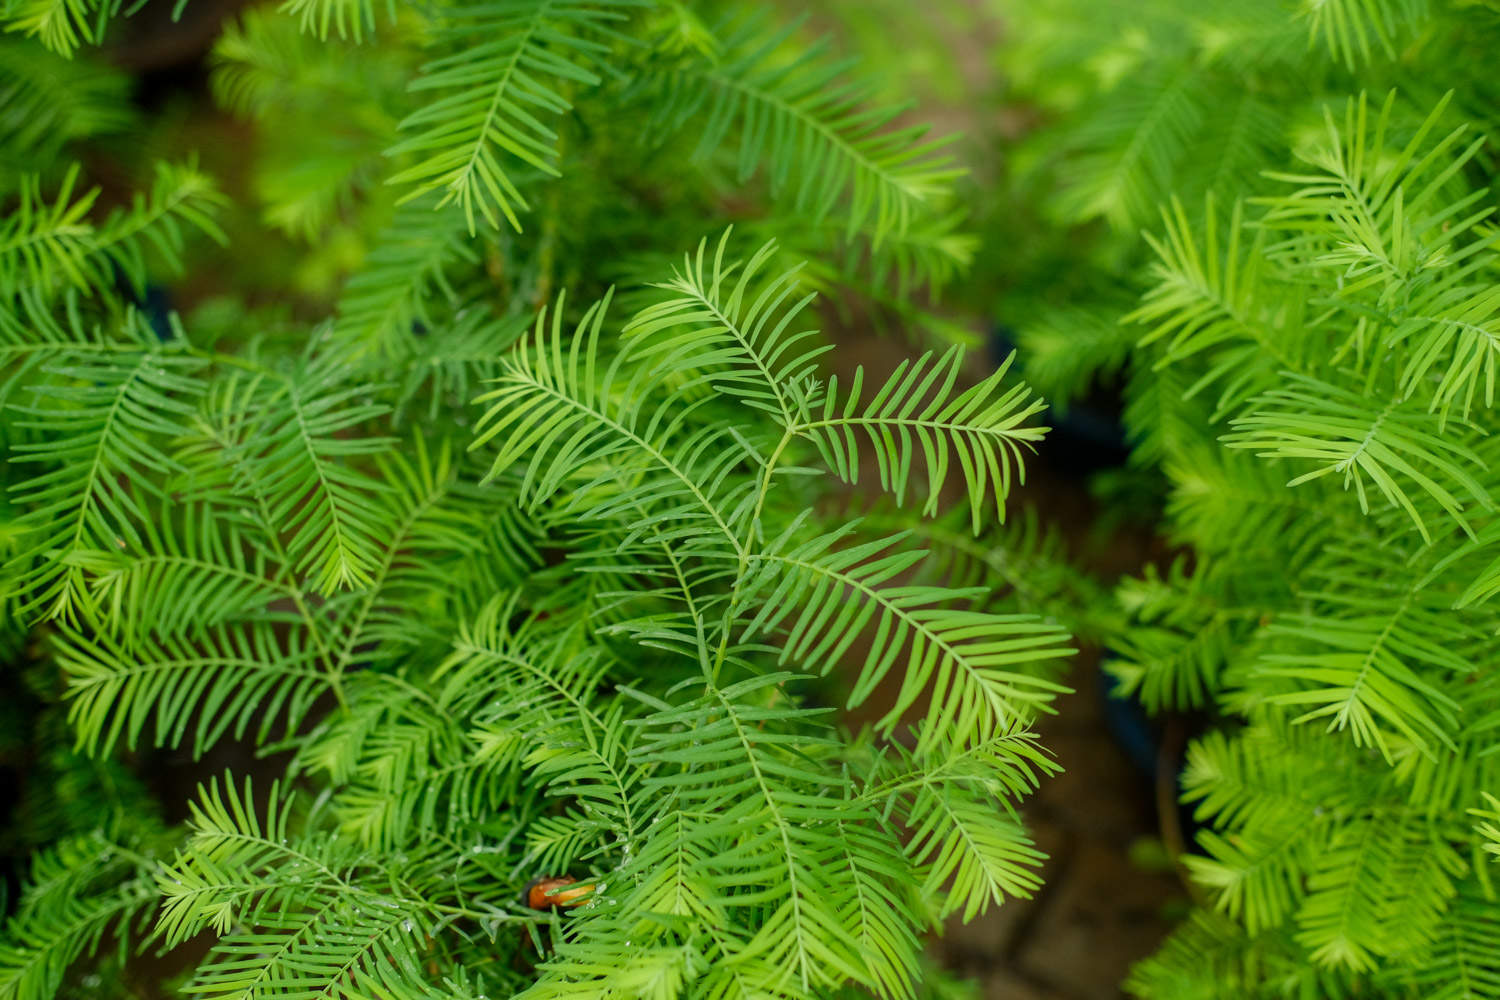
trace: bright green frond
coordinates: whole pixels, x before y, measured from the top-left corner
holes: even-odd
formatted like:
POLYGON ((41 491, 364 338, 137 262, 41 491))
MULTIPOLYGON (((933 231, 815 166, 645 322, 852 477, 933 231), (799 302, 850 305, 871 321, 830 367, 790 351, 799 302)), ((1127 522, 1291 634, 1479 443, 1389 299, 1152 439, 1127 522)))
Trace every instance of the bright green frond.
POLYGON ((6 30, 37 37, 45 48, 66 57, 71 56, 81 44, 100 44, 110 18, 120 10, 124 0, 10 0, 0 12, 4 19, 6 30))
POLYGON ((195 230, 222 241, 223 235, 214 218, 223 200, 208 177, 191 165, 158 164, 150 194, 138 194, 128 208, 115 209, 103 222, 95 223, 89 216, 99 192, 96 188, 74 197, 78 166, 70 167, 50 203, 43 195, 40 178, 23 176, 18 206, 0 226, 0 291, 11 296, 23 291, 49 299, 67 287, 99 294, 112 293, 118 273, 138 291, 144 286, 149 261, 155 260, 171 270, 180 270, 187 235, 195 230))
MULTIPOLYGON (((362 41, 365 34, 375 32, 377 0, 283 0, 281 7, 283 11, 298 18, 302 29, 324 41, 330 36, 330 28, 341 39, 348 37, 357 42, 362 41)), ((384 7, 386 20, 395 19, 395 0, 386 0, 384 7)))
POLYGON ((198 377, 203 364, 169 343, 118 357, 103 355, 54 360, 47 367, 48 381, 32 386, 32 401, 15 404, 22 425, 46 437, 14 447, 12 462, 43 469, 15 486, 15 502, 29 509, 21 521, 26 533, 16 563, 25 592, 27 613, 69 619, 92 603, 82 565, 90 552, 117 552, 145 545, 140 524, 148 520, 144 505, 149 498, 162 496, 161 482, 181 467, 166 451, 167 442, 183 433, 204 386, 198 377))
POLYGON ((858 941, 837 917, 833 902, 851 890, 833 879, 842 845, 834 821, 851 813, 849 802, 819 794, 831 777, 817 759, 820 747, 832 745, 827 738, 792 729, 824 712, 763 704, 770 687, 793 681, 793 675, 771 674, 719 689, 680 706, 663 709, 644 721, 646 728, 630 757, 640 766, 656 768, 643 787, 678 800, 677 808, 699 816, 695 837, 716 845, 710 870, 715 902, 727 908, 765 908, 756 933, 734 957, 762 961, 783 971, 804 990, 862 976, 858 941))
POLYGON ((1494 902, 1471 882, 1455 903, 1451 914, 1437 935, 1437 940, 1417 969, 1406 978, 1429 1000, 1493 1000, 1500 995, 1500 916, 1496 913, 1494 902))
POLYGON ((925 870, 924 896, 942 899, 941 914, 962 912, 966 921, 1008 897, 1030 897, 1041 884, 1036 868, 1046 857, 1033 843, 1015 811, 1015 801, 1035 790, 1041 779, 1061 769, 1037 744, 1033 733, 1009 727, 979 741, 945 747, 938 753, 921 752, 925 734, 918 730, 918 752, 893 751, 897 773, 884 775, 863 794, 873 801, 895 802, 912 834, 905 847, 907 856, 925 870))
POLYGON ((1068 655, 1067 634, 1059 627, 1025 615, 999 615, 969 610, 961 605, 973 592, 892 583, 922 557, 922 552, 895 548, 896 538, 842 546, 852 528, 799 543, 790 537, 779 539, 755 558, 744 596, 759 605, 745 627, 745 637, 786 630, 781 658, 827 672, 872 625, 875 631, 849 699, 852 706, 865 702, 899 663, 900 688, 880 725, 893 730, 909 710, 925 699, 929 704, 924 741, 960 742, 964 733, 985 733, 1031 717, 1063 689, 1038 667, 1068 655))
POLYGON ((957 465, 967 490, 974 529, 977 534, 987 498, 992 498, 1001 521, 1013 478, 1024 482, 1023 453, 1044 436, 1048 428, 1026 424, 1046 407, 1023 383, 1004 388, 1012 357, 979 383, 956 393, 962 353, 952 347, 933 363, 931 353, 912 363, 904 361, 860 410, 864 370, 858 368, 847 394, 840 399, 836 377, 830 380, 820 413, 815 409, 792 430, 811 439, 836 473, 847 482, 858 482, 861 457, 859 438, 864 438, 876 461, 881 487, 902 502, 911 483, 914 455, 922 455, 927 480, 924 514, 935 513, 951 467, 957 465))
POLYGON ((456 49, 431 61, 410 88, 416 95, 438 95, 401 122, 401 131, 409 135, 390 149, 388 155, 416 160, 390 178, 391 184, 412 185, 408 199, 430 191, 442 191, 440 205, 459 204, 473 233, 476 214, 495 227, 502 217, 519 231, 519 214, 530 207, 521 190, 525 173, 558 176, 556 133, 546 120, 568 112, 572 90, 596 86, 601 81, 593 67, 609 50, 615 27, 641 0, 607 0, 585 4, 568 0, 501 0, 467 12, 448 12, 437 35, 436 47, 456 49))
POLYGON ((1142 578, 1124 581, 1117 590, 1117 600, 1132 622, 1129 631, 1113 641, 1113 655, 1104 668, 1119 681, 1120 693, 1135 696, 1151 711, 1189 711, 1205 707, 1222 686, 1222 675, 1236 652, 1246 644, 1255 613, 1253 608, 1221 603, 1214 593, 1216 581, 1204 566, 1190 576, 1178 561, 1163 575, 1148 566, 1142 578))
POLYGON ((1378 574, 1368 554, 1335 552, 1316 572, 1317 589, 1303 592, 1304 612, 1283 614, 1268 631, 1268 650, 1261 658, 1256 674, 1297 681, 1297 690, 1272 696, 1272 703, 1294 706, 1302 713, 1296 721, 1327 719, 1329 729, 1350 730, 1357 744, 1378 746, 1389 760, 1392 752, 1382 728, 1391 727, 1418 747, 1428 751, 1436 744, 1452 745, 1459 705, 1434 684, 1441 678, 1467 675, 1484 655, 1474 638, 1491 630, 1471 617, 1467 621, 1452 611, 1452 597, 1426 580, 1378 574))
POLYGON ((1251 412, 1230 422, 1236 430, 1223 439, 1230 447, 1254 450, 1259 457, 1290 460, 1298 474, 1288 481, 1293 487, 1326 475, 1338 474, 1345 489, 1354 487, 1362 512, 1370 512, 1370 486, 1390 504, 1405 511, 1424 538, 1431 538, 1434 515, 1430 501, 1468 531, 1470 511, 1491 509, 1494 502, 1469 470, 1479 466, 1479 457, 1452 436, 1444 435, 1442 418, 1396 399, 1382 407, 1362 393, 1320 379, 1287 374, 1284 388, 1267 391, 1248 404, 1251 412))
POLYGON ((745 263, 724 261, 730 235, 727 231, 716 246, 709 271, 705 269, 707 241, 700 242, 696 255, 687 257, 673 280, 658 287, 676 295, 643 309, 623 330, 628 343, 646 362, 666 357, 676 364, 689 357, 696 366, 712 370, 715 387, 775 416, 789 428, 807 414, 807 380, 815 370, 814 360, 827 349, 811 346, 812 331, 788 330, 812 299, 811 293, 792 300, 800 289, 798 267, 765 280, 760 272, 777 251, 775 243, 766 243, 745 263))
POLYGON ((89 591, 84 615, 98 630, 115 635, 126 650, 138 639, 152 634, 173 637, 200 637, 216 626, 260 616, 274 600, 291 597, 296 591, 274 571, 264 552, 256 549, 238 523, 203 503, 163 509, 163 523, 139 524, 142 542, 138 548, 73 551, 66 562, 84 573, 89 591))
POLYGON ((331 680, 303 639, 280 640, 270 626, 215 630, 194 641, 173 637, 140 640, 128 648, 105 636, 91 637, 63 626, 56 643, 56 655, 69 683, 70 719, 89 752, 107 752, 118 742, 133 750, 139 745, 149 719, 155 718, 149 745, 178 746, 188 741, 196 754, 228 733, 242 738, 254 721, 261 739, 277 721, 294 726, 304 717, 315 699, 327 691, 331 680))
POLYGON ((1212 353, 1214 364, 1189 391, 1196 392, 1205 385, 1220 384, 1222 393, 1219 408, 1223 410, 1249 394, 1275 383, 1279 369, 1302 372, 1306 366, 1300 343, 1305 334, 1294 320, 1298 302, 1279 303, 1261 276, 1267 266, 1260 238, 1243 247, 1242 205, 1236 204, 1229 219, 1224 247, 1220 245, 1218 213, 1211 197, 1206 202, 1199 237, 1180 203, 1162 211, 1166 239, 1145 238, 1158 257, 1153 269, 1157 282, 1145 295, 1140 306, 1123 319, 1150 327, 1139 339, 1142 346, 1162 341, 1161 367, 1212 353))
POLYGON ((656 393, 670 377, 694 372, 691 346, 659 360, 649 368, 627 366, 625 354, 616 353, 606 362, 600 355, 600 334, 609 297, 587 309, 571 338, 564 333, 561 299, 548 325, 545 309, 538 318, 535 333, 506 358, 496 387, 475 401, 486 405, 471 450, 497 438, 503 446, 491 465, 490 478, 520 463, 523 455, 532 452, 521 473, 521 496, 533 506, 557 493, 570 478, 575 482, 571 503, 585 516, 602 516, 621 510, 655 509, 656 515, 635 525, 636 532, 656 526, 679 535, 697 524, 721 535, 738 551, 740 547, 718 488, 744 448, 719 427, 701 428, 686 437, 679 437, 695 405, 688 395, 698 374, 663 397, 656 393))
POLYGON ((1369 61, 1377 48, 1385 56, 1393 56, 1404 33, 1409 32, 1428 15, 1429 0, 1302 0, 1299 13, 1307 22, 1311 36, 1322 40, 1333 57, 1352 67, 1361 61, 1369 61))
POLYGON ((206 399, 204 419, 223 430, 224 457, 238 493, 258 498, 265 520, 287 534, 286 552, 297 575, 322 594, 368 584, 379 557, 380 540, 387 526, 375 498, 382 486, 354 462, 388 450, 392 439, 362 435, 361 428, 388 408, 370 400, 367 386, 346 384, 349 362, 338 354, 330 354, 285 373, 226 376, 206 399))
POLYGON ((1060 204, 1063 212, 1073 221, 1099 217, 1120 229, 1145 221, 1169 195, 1171 181, 1205 118, 1203 77, 1196 68, 1170 66, 1148 71, 1127 86, 1119 86, 1102 102, 1075 139, 1082 152, 1066 169, 1067 188, 1060 204))

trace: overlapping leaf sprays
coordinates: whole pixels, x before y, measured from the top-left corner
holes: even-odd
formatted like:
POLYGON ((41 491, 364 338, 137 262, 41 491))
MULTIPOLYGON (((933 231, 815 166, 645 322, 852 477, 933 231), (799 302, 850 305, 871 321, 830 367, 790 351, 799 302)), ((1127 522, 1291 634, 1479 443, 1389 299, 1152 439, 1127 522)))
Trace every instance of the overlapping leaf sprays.
MULTIPOLYGON (((431 989, 627 995, 749 988, 816 997, 850 979, 896 995, 910 990, 931 910, 969 914, 1036 885, 1036 852, 1010 805, 1053 767, 1024 727, 1055 689, 1044 664, 1068 652, 1056 625, 971 610, 972 591, 895 581, 922 558, 898 536, 861 541, 857 523, 829 530, 805 509, 810 460, 829 455, 833 471, 852 479, 867 448, 892 493, 910 490, 918 469, 961 468, 977 507, 1016 475, 1036 404, 999 374, 959 392, 955 355, 901 369, 866 402, 819 377, 809 334, 798 332, 795 272, 765 278, 769 248, 738 268, 719 246, 695 255, 616 341, 606 340, 607 299, 565 324, 561 304, 500 359, 472 445, 490 464, 483 478, 446 444, 372 434, 389 416, 364 379, 338 380, 337 354, 271 368, 253 358, 206 357, 185 335, 158 346, 113 342, 127 374, 80 390, 109 397, 77 412, 73 448, 114 456, 128 481, 82 491, 113 532, 99 548, 93 528, 35 555, 37 567, 66 567, 66 585, 26 581, 59 620, 53 647, 71 686, 72 716, 86 747, 207 745, 227 733, 286 734, 291 776, 326 789, 310 798, 274 788, 265 807, 234 779, 210 786, 170 860, 165 832, 116 847, 73 845, 46 863, 69 866, 70 894, 31 889, 12 927, 3 985, 22 998, 46 996, 94 930, 146 921, 157 895, 125 888, 153 878, 164 902, 158 928, 169 946, 206 927, 221 935, 191 989, 236 995, 312 981, 336 995, 426 996, 431 989), (852 739, 805 695, 862 637, 871 639, 850 701, 864 700, 887 675, 900 682, 883 723, 852 739), (595 892, 563 922, 518 907, 516 888, 533 871, 588 875, 595 892), (166 384, 128 375, 165 352, 189 360, 166 384), (554 949, 535 975, 516 967, 545 925, 554 949), (150 404, 151 423, 121 425, 109 415, 150 404), (108 500, 116 491, 150 505, 150 519, 108 500), (909 750, 891 740, 921 703, 909 750), (96 898, 113 902, 84 922, 74 908, 96 898)), ((38 505, 34 523, 84 523, 70 506, 38 505)), ((53 362, 44 385, 76 377, 70 362, 53 362)), ((38 407, 37 431, 56 432, 38 407)))
MULTIPOLYGON (((1169 529, 1192 554, 1119 590, 1129 620, 1108 638, 1118 655, 1110 668, 1149 708, 1213 712, 1216 728, 1190 746, 1181 786, 1204 826, 1185 862, 1206 901, 1127 984, 1141 997, 1360 996, 1475 998, 1500 995, 1500 942, 1487 813, 1499 778, 1491 753, 1500 694, 1496 689, 1494 363, 1498 333, 1491 155, 1479 132, 1490 123, 1489 83, 1470 56, 1500 25, 1455 5, 1353 2, 1320 5, 1301 23, 1278 4, 1168 6, 1140 23, 1159 55, 1138 89, 1115 77, 1096 113, 1117 128, 1060 123, 1046 147, 1075 165, 1059 207, 1138 223, 1160 201, 1162 219, 1139 248, 1151 257, 1135 308, 1102 306, 1109 327, 1078 326, 1090 343, 1128 344, 1130 367, 1125 420, 1136 441, 1134 463, 1165 473, 1169 529), (1317 46, 1294 49, 1284 43, 1311 30, 1317 46)), ((1056 313, 1038 344, 1065 349, 1066 313, 1056 313)), ((1112 246, 1116 262, 1133 258, 1136 236, 1122 227, 1112 246)), ((1090 28, 1065 37, 1099 55, 1119 43, 1086 41, 1090 28)), ((1130 288, 1102 280, 1091 285, 1117 303, 1130 288)))
POLYGON ((272 240, 196 166, 160 168, 150 195, 108 214, 65 162, 80 141, 130 127, 111 72, 50 74, 51 54, 99 42, 114 4, 12 5, 3 14, 21 32, 0 44, 1 102, 34 108, 50 79, 77 87, 67 139, 0 127, 0 146, 28 172, 0 234, 0 343, 9 455, 3 590, 14 646, 35 652, 35 684, 55 688, 79 751, 53 755, 90 807, 66 801, 0 939, 0 999, 33 1000, 127 983, 109 940, 190 966, 163 988, 194 997, 679 996, 831 997, 851 987, 904 998, 943 980, 922 962, 919 937, 937 921, 1034 890, 1039 859, 1014 806, 1054 766, 1027 728, 1052 695, 1069 640, 1057 623, 996 611, 974 570, 989 552, 953 540, 993 520, 1041 432, 1035 398, 1003 371, 970 385, 956 350, 903 365, 889 380, 824 377, 809 290, 842 281, 914 310, 913 288, 951 275, 964 258, 942 157, 816 47, 756 16, 702 19, 687 4, 508 2, 420 7, 310 2, 250 10, 216 47, 214 96, 261 129, 247 179, 272 240), (95 766, 159 750, 242 761, 204 783, 179 827, 163 822, 128 768, 95 766), (229 294, 182 316, 140 312, 152 282, 187 269, 191 239, 230 243, 229 294), (769 244, 742 262, 728 237, 675 261, 731 196, 761 213, 746 227, 825 255, 806 272, 769 244), (900 500, 850 520, 829 495, 854 480, 900 500), (542 910, 522 890, 537 877, 569 875, 585 898, 542 910), (354 261, 331 318, 307 320, 308 302, 354 261), (879 723, 853 734, 839 727, 834 703, 877 706, 879 723), (942 483, 961 480, 972 504, 945 514, 942 483), (607 279, 625 270, 663 283, 625 282, 618 303, 607 279), (249 304, 296 298, 296 311, 249 304))

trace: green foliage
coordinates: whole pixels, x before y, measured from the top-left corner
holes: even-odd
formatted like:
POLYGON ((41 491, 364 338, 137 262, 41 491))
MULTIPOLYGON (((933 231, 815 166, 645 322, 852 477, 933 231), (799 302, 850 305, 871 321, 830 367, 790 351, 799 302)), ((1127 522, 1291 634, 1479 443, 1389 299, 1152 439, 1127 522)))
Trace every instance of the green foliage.
POLYGON ((0 229, 0 293, 13 300, 18 297, 48 301, 71 289, 98 296, 122 276, 139 290, 144 284, 149 254, 170 271, 180 269, 186 234, 193 229, 222 240, 212 214, 220 198, 211 181, 192 165, 158 164, 150 193, 136 196, 129 208, 117 208, 97 225, 88 217, 100 191, 93 189, 74 199, 73 190, 79 174, 75 166, 66 173, 50 203, 42 196, 40 177, 23 175, 16 208, 0 229))
POLYGON ((712 61, 697 55, 666 62, 644 85, 661 96, 653 118, 674 133, 693 120, 702 120, 693 156, 699 160, 719 156, 738 133, 738 149, 733 151, 737 176, 744 182, 763 163, 773 192, 786 198, 788 211, 820 222, 847 192, 848 202, 842 223, 848 237, 869 226, 870 241, 877 250, 887 236, 902 237, 959 172, 936 153, 944 142, 924 142, 926 127, 888 128, 898 109, 872 109, 873 86, 847 80, 848 65, 826 61, 826 45, 791 46, 792 29, 768 32, 755 20, 720 28, 720 42, 712 61))
POLYGON ((1494 395, 1496 252, 1484 105, 1489 88, 1469 53, 1500 38, 1493 11, 1455 3, 1283 4, 1162 4, 1065 24, 1061 5, 1034 5, 1015 32, 1034 97, 1060 113, 1029 149, 1036 165, 1058 169, 1048 208, 1056 220, 1107 222, 1084 240, 1098 273, 1073 305, 1075 339, 1050 333, 1031 339, 1038 356, 1021 363, 1071 389, 1087 384, 1090 366, 1054 355, 1092 349, 1102 371, 1120 364, 1091 315, 1113 314, 1130 345, 1125 417, 1137 466, 1165 479, 1167 528, 1185 554, 1116 588, 1121 618, 1105 627, 1113 674, 1152 711, 1204 713, 1211 728, 1190 745, 1180 782, 1202 826, 1183 862, 1205 900, 1126 984, 1139 997, 1491 997, 1500 995, 1492 858, 1496 690, 1489 666, 1496 653, 1494 395), (1134 310, 1117 305, 1122 270, 1140 293, 1134 310), (1429 79, 1457 89, 1446 96, 1428 90, 1429 79))
POLYGON ((121 75, 84 62, 65 59, 27 42, 8 39, 0 44, 0 154, 6 193, 25 171, 52 170, 67 143, 120 132, 131 123, 132 115, 125 101, 126 81, 121 75))
MULTIPOLYGON (((1034 521, 992 527, 1042 434, 1039 401, 1005 367, 975 381, 957 348, 846 381, 825 373, 815 300, 873 289, 886 319, 919 320, 927 289, 955 279, 971 254, 947 159, 822 45, 760 12, 637 2, 410 5, 295 0, 250 10, 215 43, 209 88, 256 154, 162 166, 120 151, 120 176, 155 178, 131 201, 85 182, 96 138, 126 127, 113 76, 55 56, 104 42, 116 3, 9 4, 3 14, 17 32, 13 107, 36 108, 45 83, 69 89, 55 132, 0 130, 5 158, 25 166, 0 227, 0 425, 9 454, 0 590, 46 706, 35 725, 75 745, 48 749, 57 787, 28 809, 18 851, 38 846, 0 940, 0 1000, 125 991, 143 953, 175 970, 152 988, 190 997, 715 997, 954 996, 962 991, 922 956, 924 934, 1037 890, 1041 861, 1018 806, 1056 766, 1031 729, 1056 694, 1069 643, 1065 594, 1088 588, 1034 521), (886 498, 861 520, 828 512, 855 482, 886 498), (537 907, 527 884, 566 875, 578 896, 537 907), (733 214, 754 239, 702 238, 733 214), (170 312, 154 307, 164 280, 187 273, 170 312), (161 822, 135 771, 166 792, 161 822), (170 797, 185 768, 198 788, 185 804, 170 797), (838 710, 857 707, 877 721, 852 731, 838 710), (1014 594, 991 593, 992 566, 1005 566, 1014 594)), ((163 126, 162 148, 192 146, 195 126, 163 126)))
POLYGON ((635 0, 597 4, 521 0, 494 4, 467 16, 457 15, 443 25, 440 43, 457 51, 430 61, 412 88, 441 95, 401 121, 400 129, 414 134, 390 149, 389 155, 420 154, 420 161, 390 178, 393 184, 415 183, 414 195, 443 189, 445 201, 458 201, 473 231, 476 213, 495 226, 502 217, 519 230, 518 212, 529 208, 510 175, 519 165, 556 176, 556 132, 537 116, 565 113, 572 105, 559 88, 598 85, 603 81, 589 67, 609 52, 599 37, 613 37, 612 24, 626 17, 635 0), (475 46, 474 39, 492 39, 475 46))
MULTIPOLYGON (((370 392, 368 375, 336 354, 273 372, 250 359, 189 357, 172 369, 149 350, 117 376, 141 381, 142 409, 164 421, 92 432, 86 444, 140 479, 139 495, 107 493, 94 505, 123 543, 118 556, 44 495, 35 516, 81 537, 62 583, 44 575, 26 585, 77 622, 54 634, 81 743, 95 751, 142 742, 202 750, 229 733, 266 740, 273 726, 287 733, 295 773, 325 774, 329 791, 304 814, 295 797, 273 790, 265 811, 249 793, 208 785, 175 862, 154 877, 166 896, 157 929, 169 947, 208 927, 220 937, 191 989, 216 994, 323 981, 339 995, 462 988, 473 947, 503 955, 525 951, 519 923, 558 937, 532 993, 633 989, 638 974, 718 991, 741 987, 818 994, 850 979, 905 995, 930 907, 973 915, 1002 898, 1034 891, 1039 859, 1009 805, 1053 767, 1023 728, 1054 690, 1044 665, 1069 651, 1057 626, 961 606, 975 591, 896 585, 891 576, 922 558, 897 535, 852 545, 848 529, 824 535, 795 510, 826 392, 804 335, 782 335, 793 315, 741 308, 748 297, 772 310, 791 280, 727 261, 721 241, 697 313, 670 299, 637 315, 621 348, 603 354, 607 299, 565 326, 561 304, 502 361, 470 448, 487 451, 488 475, 415 437, 410 461, 373 433, 388 409, 353 397, 370 392), (859 703, 900 657, 907 662, 901 690, 876 732, 851 743, 795 694, 872 631, 876 641, 848 701, 859 703), (588 871, 592 901, 559 925, 513 906, 520 871, 588 871), (564 577, 548 571, 525 536, 497 537, 486 525, 509 503, 575 567, 564 577), (890 741, 919 697, 931 702, 910 750, 890 741), (735 423, 781 400, 787 422, 735 423), (484 603, 497 571, 511 576, 509 598, 484 603), (338 701, 311 730, 301 725, 326 693, 338 701), (517 810, 498 843, 492 823, 503 809, 517 810), (627 937, 644 956, 619 968, 627 937), (181 443, 171 456, 147 443, 164 437, 181 443)), ((1036 436, 974 405, 984 387, 931 431, 965 438, 984 463, 1011 462, 1010 443, 1036 436)), ((85 393, 112 399, 124 390, 91 369, 85 393)), ((515 988, 511 972, 475 973, 475 989, 515 988)), ((900 472, 886 483, 897 492, 912 472, 909 449, 894 448, 900 472)), ((884 395, 912 396, 910 374, 897 372, 884 395)))
POLYGON ((145 932, 158 897, 151 879, 156 862, 152 857, 113 843, 96 834, 68 839, 36 856, 28 886, 15 916, 9 921, 5 945, 0 950, 0 990, 15 997, 50 997, 57 991, 70 964, 84 951, 97 948, 107 932, 122 935, 145 932))

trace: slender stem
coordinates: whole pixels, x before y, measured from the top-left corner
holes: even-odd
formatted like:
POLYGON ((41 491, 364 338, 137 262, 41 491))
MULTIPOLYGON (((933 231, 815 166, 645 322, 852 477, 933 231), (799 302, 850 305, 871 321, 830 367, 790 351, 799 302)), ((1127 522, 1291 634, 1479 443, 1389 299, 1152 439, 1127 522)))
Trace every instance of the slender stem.
POLYGON ((727 656, 732 624, 742 600, 741 587, 744 579, 752 544, 759 527, 764 504, 770 489, 772 475, 781 456, 794 436, 796 430, 790 425, 785 429, 779 442, 768 458, 763 471, 756 501, 746 528, 745 540, 738 545, 738 558, 736 572, 723 622, 721 640, 708 676, 709 685, 717 686, 720 671, 727 656))

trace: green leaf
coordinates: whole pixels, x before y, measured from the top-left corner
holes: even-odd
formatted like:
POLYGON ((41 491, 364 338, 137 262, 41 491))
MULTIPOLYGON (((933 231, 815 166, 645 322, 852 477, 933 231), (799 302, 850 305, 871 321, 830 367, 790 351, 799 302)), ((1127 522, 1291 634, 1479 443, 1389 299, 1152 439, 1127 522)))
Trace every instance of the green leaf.
POLYGON ((873 87, 850 79, 849 64, 828 59, 824 43, 805 44, 796 40, 796 27, 769 31, 753 18, 725 28, 719 53, 713 59, 696 52, 677 65, 668 66, 645 88, 655 101, 654 117, 667 132, 693 128, 698 138, 694 155, 701 161, 716 156, 738 139, 733 161, 741 183, 762 169, 774 194, 786 199, 788 211, 821 220, 842 205, 847 237, 869 224, 875 249, 891 234, 904 234, 917 220, 942 208, 952 181, 963 172, 938 153, 945 142, 925 140, 925 127, 890 127, 900 109, 873 104, 873 87))
POLYGON ((792 429, 812 440, 834 471, 847 482, 858 483, 861 437, 868 443, 876 461, 881 487, 902 503, 912 480, 913 456, 922 456, 927 480, 924 513, 935 514, 950 468, 956 464, 966 486, 974 529, 977 535, 986 498, 993 496, 997 515, 1004 521, 1004 503, 1014 479, 1024 481, 1023 451, 1042 439, 1049 428, 1025 424, 1046 407, 1024 384, 1003 388, 1014 355, 981 382, 956 392, 963 353, 955 346, 934 362, 929 352, 914 362, 903 361, 860 411, 864 374, 860 366, 845 397, 840 401, 836 377, 830 379, 820 414, 816 410, 792 429))
POLYGON ((148 497, 162 498, 161 482, 181 467, 165 450, 166 441, 183 433, 204 386, 199 377, 203 362, 178 352, 171 343, 114 358, 107 355, 55 361, 46 367, 51 380, 31 386, 35 403, 15 404, 20 426, 47 435, 43 440, 15 445, 13 463, 43 466, 45 470, 14 486, 16 502, 30 509, 21 522, 27 534, 14 564, 20 571, 20 585, 27 589, 26 612, 70 620, 91 601, 79 561, 80 553, 123 550, 143 545, 142 527, 150 518, 145 505, 148 497))
POLYGON ((91 753, 108 753, 119 742, 135 750, 150 718, 156 719, 151 745, 170 748, 184 743, 192 727, 191 747, 196 755, 228 733, 242 738, 253 721, 258 722, 257 739, 264 741, 273 724, 281 719, 294 728, 331 684, 329 676, 304 638, 278 639, 270 625, 241 629, 217 628, 196 641, 173 637, 140 640, 128 648, 103 635, 92 637, 62 626, 54 650, 69 685, 70 720, 78 731, 79 743, 91 753))
POLYGON ((920 560, 924 553, 893 548, 899 537, 840 547, 855 526, 800 542, 785 535, 751 560, 750 573, 741 593, 757 606, 744 627, 745 638, 786 629, 781 658, 822 674, 832 669, 873 623, 875 630, 848 701, 851 707, 865 702, 900 663, 899 687, 880 724, 886 731, 896 728, 908 710, 924 700, 929 703, 923 746, 935 741, 961 743, 969 733, 985 733, 1031 717, 1064 688, 1036 669, 1071 654, 1065 630, 1027 615, 1001 615, 969 610, 961 604, 975 592, 916 585, 892 585, 892 581, 920 560))
POLYGON ((1265 392, 1250 403, 1251 412, 1230 422, 1235 431, 1222 439, 1229 447, 1255 450, 1259 457, 1314 463, 1314 467, 1287 482, 1292 487, 1329 474, 1341 475, 1344 488, 1354 487, 1362 512, 1370 512, 1369 484, 1391 504, 1405 511, 1424 539, 1431 539, 1430 510, 1426 515, 1416 505, 1425 496, 1472 535, 1463 494, 1480 510, 1493 509, 1493 499, 1469 470, 1482 467, 1482 461, 1468 447, 1443 432, 1442 419, 1397 399, 1382 405, 1377 399, 1321 379, 1286 373, 1285 388, 1265 392))
POLYGON ((414 94, 441 94, 403 120, 399 128, 409 136, 388 150, 389 156, 417 159, 389 179, 390 184, 411 185, 407 200, 431 191, 443 192, 438 205, 460 204, 473 234, 476 213, 492 226, 498 226, 502 217, 520 231, 519 213, 529 208, 516 177, 523 169, 557 177, 556 132, 545 120, 565 114, 572 105, 565 93, 577 87, 594 87, 602 80, 592 69, 608 51, 614 28, 640 0, 606 0, 584 3, 567 0, 499 0, 466 13, 450 12, 444 19, 435 44, 455 51, 430 61, 410 88, 414 94))

